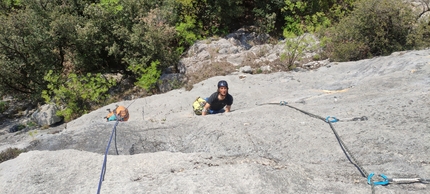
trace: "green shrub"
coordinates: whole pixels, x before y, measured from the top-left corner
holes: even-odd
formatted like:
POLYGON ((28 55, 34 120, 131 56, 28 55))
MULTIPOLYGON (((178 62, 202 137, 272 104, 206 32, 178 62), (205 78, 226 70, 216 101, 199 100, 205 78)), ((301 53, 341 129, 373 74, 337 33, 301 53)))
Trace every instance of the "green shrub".
POLYGON ((307 49, 312 49, 313 45, 315 45, 315 40, 308 34, 304 34, 297 36, 295 34, 291 33, 286 33, 284 36, 286 37, 285 46, 285 52, 281 54, 280 58, 281 60, 282 61, 286 61, 286 64, 290 70, 296 68, 295 64, 295 61, 299 61, 303 57, 307 49))
POLYGON ((134 70, 133 68, 132 70, 138 74, 140 76, 135 84, 136 85, 143 88, 148 91, 149 91, 154 88, 160 76, 161 72, 158 68, 160 62, 156 61, 155 62, 151 62, 151 64, 149 67, 145 68, 144 69, 143 65, 139 66, 135 66, 134 70))
POLYGON ((35 140, 35 136, 39 133, 38 132, 37 130, 33 130, 28 133, 32 138, 34 140, 35 140))
POLYGON ((193 44, 197 39, 202 38, 196 33, 192 30, 196 29, 197 23, 196 19, 191 17, 192 16, 184 16, 184 18, 185 22, 182 22, 178 24, 175 28, 177 32, 178 39, 179 47, 177 48, 177 52, 182 53, 183 53, 186 47, 188 47, 193 44))
POLYGON ((74 73, 69 74, 65 81, 60 75, 54 75, 51 69, 45 77, 45 80, 48 81, 48 90, 43 90, 42 95, 46 102, 47 103, 53 102, 60 107, 64 107, 64 109, 57 111, 57 115, 63 116, 66 122, 78 117, 90 110, 95 106, 104 101, 108 97, 107 90, 116 84, 113 79, 108 80, 99 73, 97 74, 88 74, 79 76, 74 73))
POLYGON ((409 45, 415 49, 421 49, 428 48, 430 45, 430 25, 428 21, 430 18, 428 18, 427 21, 424 19, 419 21, 417 25, 413 28, 412 32, 408 35, 407 39, 408 41, 408 45, 409 45))
POLYGON ((20 131, 21 131, 21 130, 26 128, 26 125, 22 124, 18 124, 17 126, 17 130, 20 131))
POLYGON ((339 23, 333 28, 328 30, 326 35, 330 36, 331 41, 327 45, 329 53, 329 57, 337 61, 344 61, 364 59, 373 56, 386 55, 396 51, 408 49, 407 40, 408 34, 415 20, 411 8, 404 2, 396 0, 360 0, 355 5, 355 9, 346 17, 341 19, 339 23))
POLYGON ((357 0, 345 0, 341 1, 335 0, 323 0, 325 1, 317 0, 284 0, 285 5, 281 9, 284 14, 285 25, 283 29, 288 32, 292 32, 298 35, 305 33, 309 33, 316 32, 331 25, 350 11, 352 3, 357 0))
POLYGON ((30 127, 34 127, 38 125, 38 124, 32 121, 28 121, 30 122, 27 122, 27 126, 30 127))
POLYGON ((256 70, 256 74, 261 74, 263 72, 261 68, 259 68, 256 70))
POLYGON ((16 158, 21 153, 25 152, 27 151, 23 149, 13 148, 9 148, 5 150, 0 153, 0 163, 2 163, 2 162, 16 158))
POLYGON ((4 101, 0 101, 0 113, 2 113, 8 109, 8 103, 4 101))

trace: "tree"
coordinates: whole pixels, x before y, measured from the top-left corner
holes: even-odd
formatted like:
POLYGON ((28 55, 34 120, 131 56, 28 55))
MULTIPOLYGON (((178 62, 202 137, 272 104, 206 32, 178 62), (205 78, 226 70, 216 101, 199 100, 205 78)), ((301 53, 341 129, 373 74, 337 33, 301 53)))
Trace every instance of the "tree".
POLYGON ((415 21, 411 8, 407 4, 397 0, 360 0, 351 14, 341 20, 335 27, 328 31, 327 35, 331 38, 332 42, 326 46, 332 49, 331 57, 335 60, 343 61, 363 59, 373 56, 386 55, 394 51, 404 50, 409 48, 407 42, 408 33, 415 21))
POLYGON ((49 23, 34 11, 24 7, 21 9, 15 10, 6 15, 0 15, 0 21, 2 24, 0 27, 0 87, 1 93, 8 94, 18 97, 33 99, 40 98, 40 92, 44 89, 46 85, 43 79, 44 73, 49 69, 55 69, 61 66, 61 60, 59 56, 55 54, 53 40, 49 33, 49 23))
POLYGON ((430 45, 430 17, 425 17, 425 13, 429 12, 430 10, 430 0, 421 0, 422 9, 418 12, 416 20, 417 20, 416 24, 413 26, 407 38, 407 44, 416 49, 428 48, 430 45))
POLYGON ((285 20, 284 33, 294 32, 297 36, 307 32, 311 33, 318 31, 331 25, 336 22, 346 14, 352 9, 352 4, 357 0, 311 0, 307 1, 303 0, 284 0, 285 4, 281 9, 285 20))

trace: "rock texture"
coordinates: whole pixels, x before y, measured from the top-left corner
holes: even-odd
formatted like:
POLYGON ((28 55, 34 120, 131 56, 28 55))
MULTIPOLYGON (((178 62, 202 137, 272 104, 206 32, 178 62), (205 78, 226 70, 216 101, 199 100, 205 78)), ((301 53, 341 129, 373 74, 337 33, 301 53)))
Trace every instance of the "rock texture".
MULTIPOLYGON (((112 104, 92 112, 62 126, 40 131, 31 138, 26 132, 1 141, 0 148, 13 147, 27 147, 32 150, 16 158, 0 164, 0 193, 97 193, 105 151, 115 122, 104 122, 107 107, 112 109, 116 104, 128 106, 131 117, 129 121, 119 123, 108 152, 106 173, 101 186, 101 193, 371 193, 371 188, 355 166, 348 161, 329 125, 323 121, 286 106, 276 105, 281 101, 286 101, 289 105, 322 117, 332 116, 341 120, 332 125, 349 150, 366 172, 382 173, 391 178, 430 178, 430 122, 430 50, 396 52, 390 56, 345 63, 330 63, 315 70, 241 76, 233 75, 211 78, 195 85, 191 91, 179 89, 163 94, 112 104), (190 105, 197 96, 206 97, 216 90, 216 83, 221 79, 227 80, 234 102, 231 113, 205 116, 194 116, 190 105), (368 120, 352 122, 352 118, 366 116, 368 120)), ((391 184, 387 186, 375 186, 375 193, 430 193, 430 184, 391 184)))
POLYGON ((62 121, 62 118, 56 115, 56 113, 58 109, 56 106, 57 105, 49 104, 45 104, 38 110, 32 114, 32 119, 34 119, 37 123, 37 124, 41 126, 52 125, 62 121))

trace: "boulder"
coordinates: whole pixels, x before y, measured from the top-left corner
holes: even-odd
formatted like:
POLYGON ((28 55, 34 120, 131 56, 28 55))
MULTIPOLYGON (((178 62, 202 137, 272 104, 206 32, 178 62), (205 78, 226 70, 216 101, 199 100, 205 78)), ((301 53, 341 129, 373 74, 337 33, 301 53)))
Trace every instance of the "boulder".
POLYGON ((180 88, 185 82, 186 81, 186 77, 182 74, 178 73, 173 73, 169 74, 164 74, 160 77, 158 85, 158 88, 160 92, 164 93, 171 90, 180 88))
POLYGON ((58 108, 56 105, 50 104, 46 104, 42 106, 41 105, 40 109, 33 113, 31 117, 32 117, 32 119, 36 121, 40 126, 51 125, 61 122, 63 118, 56 115, 58 108))
POLYGON ((253 70, 250 66, 243 66, 245 67, 241 67, 239 70, 239 72, 252 74, 253 70))

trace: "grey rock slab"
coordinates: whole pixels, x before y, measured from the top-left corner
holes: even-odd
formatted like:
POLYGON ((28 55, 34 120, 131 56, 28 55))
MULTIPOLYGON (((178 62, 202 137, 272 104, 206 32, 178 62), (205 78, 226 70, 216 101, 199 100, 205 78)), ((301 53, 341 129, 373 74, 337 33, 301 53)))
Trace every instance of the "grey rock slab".
MULTIPOLYGON (((430 136, 430 50, 399 52, 389 56, 347 63, 332 63, 314 70, 241 76, 233 75, 213 77, 194 85, 191 91, 180 89, 131 101, 123 101, 108 105, 85 115, 67 124, 67 128, 58 133, 35 136, 29 148, 33 151, 21 154, 18 158, 0 163, 0 193, 96 193, 105 151, 115 123, 103 120, 107 108, 114 108, 116 104, 128 106, 131 117, 128 122, 120 122, 116 128, 116 135, 110 146, 105 179, 101 188, 102 193, 371 193, 371 188, 355 166, 349 162, 330 126, 322 120, 305 114, 305 112, 324 118, 328 116, 337 117, 340 121, 332 124, 342 141, 366 173, 382 173, 391 178, 430 178, 429 140, 430 136), (195 117, 190 106, 197 96, 207 97, 216 90, 216 83, 222 79, 229 83, 229 92, 235 97, 231 113, 195 117), (366 116, 368 120, 351 122, 352 118, 366 116), (285 101, 293 107, 276 105, 281 101, 285 101)), ((387 186, 375 186, 375 193, 428 193, 430 188, 425 184, 391 184, 387 186)), ((22 145, 29 138, 12 145, 22 145)))

